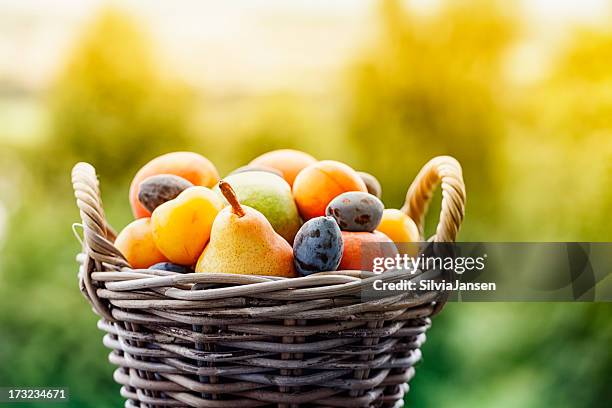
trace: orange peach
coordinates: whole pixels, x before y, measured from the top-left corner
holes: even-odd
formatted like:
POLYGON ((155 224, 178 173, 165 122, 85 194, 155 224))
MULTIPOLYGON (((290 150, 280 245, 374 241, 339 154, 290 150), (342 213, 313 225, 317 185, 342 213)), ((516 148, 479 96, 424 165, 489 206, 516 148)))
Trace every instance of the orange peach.
POLYGON ((344 249, 341 261, 338 270, 361 270, 372 271, 374 267, 374 259, 378 257, 395 257, 398 253, 393 241, 384 234, 378 231, 370 232, 358 232, 342 231, 342 235, 344 243, 344 249))
POLYGON ((147 268, 159 262, 164 262, 168 260, 159 250, 156 246, 153 240, 151 224, 149 217, 144 217, 136 220, 127 225, 118 235, 115 241, 115 245, 126 259, 132 268, 138 269, 147 268))
POLYGON ((308 154, 303 152, 291 149, 281 149, 266 153, 252 160, 249 164, 253 165, 270 167, 280 171, 290 186, 292 186, 297 175, 301 170, 317 161, 315 158, 308 154))
POLYGON ((300 213, 303 219, 306 220, 319 216, 325 215, 326 208, 330 201, 343 192, 356 191, 367 192, 367 187, 357 172, 347 165, 340 162, 329 160, 325 160, 310 165, 302 170, 297 176, 294 181, 293 188, 293 194, 300 213))
POLYGON ((140 183, 150 176, 162 174, 169 174, 181 177, 187 180, 197 186, 212 187, 219 181, 219 175, 216 168, 208 159, 201 155, 193 152, 172 152, 157 157, 146 164, 139 170, 132 181, 130 188, 129 197, 133 213, 136 218, 148 217, 152 214, 138 201, 139 187, 140 183))

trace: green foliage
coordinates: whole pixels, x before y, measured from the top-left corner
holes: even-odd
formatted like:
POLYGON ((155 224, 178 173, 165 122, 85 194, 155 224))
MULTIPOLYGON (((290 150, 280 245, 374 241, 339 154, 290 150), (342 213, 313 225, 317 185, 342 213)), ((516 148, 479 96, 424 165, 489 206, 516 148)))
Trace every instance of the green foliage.
POLYGON ((188 148, 190 132, 190 118, 193 113, 193 96, 185 86, 165 78, 158 66, 148 37, 130 17, 114 9, 109 8, 102 11, 79 39, 52 91, 50 98, 52 117, 52 137, 49 148, 52 156, 90 161, 112 176, 116 176, 172 146, 176 149, 188 148))
POLYGON ((612 326, 604 320, 612 310, 612 304, 574 304, 464 303, 449 305, 436 319, 423 349, 425 366, 418 370, 407 399, 407 406, 473 407, 478 406, 505 407, 525 406, 530 407, 606 407, 609 403, 600 397, 606 394, 612 361, 606 349, 612 340, 612 326))
POLYGON ((504 230, 509 230, 520 239, 563 240, 609 240, 609 223, 603 222, 612 210, 612 194, 604 186, 612 184, 612 132, 608 119, 612 113, 612 75, 602 67, 612 65, 612 34, 611 30, 577 29, 563 53, 559 55, 553 70, 548 77, 526 89, 509 115, 514 121, 504 151, 505 161, 511 170, 505 172, 501 181, 506 189, 504 211, 508 216, 504 230), (542 220, 536 236, 527 236, 527 226, 535 220, 542 220), (524 205, 514 205, 513 198, 520 199, 524 205))
MULTIPOLYGON (((0 295, 2 311, 0 315, 0 362, 0 384, 7 386, 69 386, 71 398, 69 406, 109 407, 119 405, 118 387, 112 380, 112 368, 107 362, 107 351, 101 343, 102 334, 95 326, 96 317, 81 296, 77 286, 75 255, 78 249, 78 244, 70 232, 70 220, 75 219, 71 200, 55 201, 58 205, 42 207, 36 203, 44 202, 44 198, 36 195, 41 192, 30 188, 32 200, 15 213, 9 226, 10 236, 3 250, 0 269, 0 295), (46 240, 44 236, 57 238, 46 240), (109 392, 99 392, 101 388, 109 392)), ((33 406, 46 406, 41 403, 33 406)))
MULTIPOLYGON (((452 154, 462 161, 467 179, 478 178, 479 182, 470 187, 471 193, 481 194, 493 184, 497 142, 506 134, 503 119, 503 95, 498 90, 503 87, 502 66, 503 56, 514 37, 515 21, 493 2, 481 1, 457 2, 444 2, 440 12, 432 16, 423 17, 408 9, 404 9, 398 1, 388 0, 381 3, 379 33, 373 46, 349 71, 349 87, 351 94, 347 119, 353 141, 363 153, 364 160, 374 166, 382 178, 391 182, 392 202, 400 201, 399 191, 405 188, 406 180, 398 179, 397 174, 415 174, 426 159, 441 154, 452 154)), ((488 208, 484 206, 476 210, 480 213, 488 208)))

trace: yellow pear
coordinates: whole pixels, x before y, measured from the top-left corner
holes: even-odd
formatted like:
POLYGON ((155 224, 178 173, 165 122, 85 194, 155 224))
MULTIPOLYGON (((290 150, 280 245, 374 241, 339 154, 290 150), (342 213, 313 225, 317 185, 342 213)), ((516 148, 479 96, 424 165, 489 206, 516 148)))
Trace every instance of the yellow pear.
POLYGON ((213 273, 223 273, 288 277, 295 277, 296 273, 293 264, 293 253, 292 248, 284 238, 275 232, 272 226, 262 213, 250 207, 241 205, 238 201, 236 194, 228 183, 222 180, 219 184, 219 188, 230 205, 219 212, 213 223, 209 242, 199 258, 196 267, 196 272, 213 273))

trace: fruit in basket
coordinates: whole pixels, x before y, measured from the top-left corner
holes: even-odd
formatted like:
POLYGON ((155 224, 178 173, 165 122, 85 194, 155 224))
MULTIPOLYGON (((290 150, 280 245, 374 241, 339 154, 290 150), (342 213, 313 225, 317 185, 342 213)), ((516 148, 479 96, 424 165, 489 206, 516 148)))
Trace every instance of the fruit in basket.
MULTIPOLYGON (((253 208, 262 213, 268 220, 276 232, 285 238, 291 244, 301 224, 297 208, 292 195, 291 189, 285 180, 269 172, 255 171, 251 171, 230 175, 224 179, 230 184, 237 195, 239 203, 253 208)), ((220 193, 218 186, 214 189, 220 193)))
POLYGON ((296 273, 293 264, 293 253, 292 248, 284 238, 275 232, 270 223, 263 214, 253 208, 241 205, 235 193, 229 183, 221 181, 219 185, 220 190, 230 205, 219 213, 214 221, 210 237, 210 241, 202 253, 196 265, 196 272, 278 276, 283 277, 295 277, 296 273))
POLYGON ((170 262, 161 262, 156 264, 149 267, 149 269, 165 271, 180 273, 193 273, 194 271, 189 267, 182 265, 175 264, 170 262))
POLYGON ((138 171, 131 183, 129 197, 133 213, 136 218, 140 218, 150 216, 151 212, 144 207, 138 200, 139 190, 140 183, 150 176, 161 174, 172 174, 181 177, 198 186, 212 187, 218 182, 219 176, 216 168, 208 159, 201 155, 193 152, 172 152, 157 157, 146 164, 138 171))
POLYGON ((419 251, 419 245, 410 243, 417 243, 421 241, 418 228, 414 221, 406 214, 404 212, 397 209, 384 209, 383 216, 381 222, 377 229, 385 234, 397 244, 398 249, 401 253, 405 253, 411 256, 416 256, 419 251))
POLYGON ((301 171, 297 176, 293 185, 293 195, 298 207, 301 216, 306 220, 316 217, 325 215, 325 210, 330 201, 337 196, 345 192, 352 191, 358 191, 367 192, 367 187, 356 171, 344 163, 330 160, 326 160, 312 164, 301 171))
POLYGON ((334 218, 322 216, 311 219, 304 224, 297 233, 293 246, 294 264, 297 271, 304 276, 317 272, 332 271, 337 270, 343 251, 343 241, 340 229, 334 218))
POLYGON ((333 217, 343 231, 350 231, 373 232, 379 224, 383 215, 384 205, 377 197, 371 194, 363 192, 347 192, 339 195, 332 200, 328 205, 326 209, 326 215, 333 217))
POLYGON ((153 237, 155 243, 159 249, 171 262, 183 265, 194 265, 209 239, 212 225, 215 218, 224 205, 222 199, 213 191, 203 186, 194 186, 185 190, 174 199, 166 202, 155 209, 151 217, 153 237))
POLYGON ((397 209, 385 209, 383 212, 382 219, 377 229, 385 234, 396 243, 405 243, 420 242, 420 236, 418 228, 414 221, 405 213, 397 209))
POLYGON ((358 173, 361 178, 364 182, 366 186, 369 193, 379 198, 383 197, 382 196, 382 188, 380 182, 372 175, 366 172, 359 171, 358 173))
POLYGON ((162 174, 149 177, 139 184, 138 192, 138 200, 147 210, 151 212, 160 205, 167 201, 173 199, 186 189, 193 186, 193 184, 187 180, 181 177, 169 174, 162 174))
POLYGON ((252 160, 248 165, 264 166, 278 169, 291 187, 297 175, 301 170, 310 165, 317 162, 315 158, 308 154, 297 150, 289 149, 279 149, 263 154, 252 160))
POLYGON ((360 232, 342 231, 342 235, 344 243, 344 249, 342 258, 338 269, 343 270, 361 270, 372 271, 374 268, 374 259, 384 257, 395 257, 398 253, 397 249, 393 241, 384 234, 378 231, 370 232, 360 232))
POLYGON ((114 243, 117 249, 121 252, 132 268, 137 269, 147 268, 156 263, 167 261, 167 259, 159 249, 155 245, 152 234, 151 219, 148 217, 133 221, 129 224, 118 234, 114 243))
POLYGON ((228 176, 245 172, 258 171, 262 171, 271 173, 283 178, 283 173, 279 170, 268 166, 260 165, 246 165, 238 168, 229 173, 228 176))

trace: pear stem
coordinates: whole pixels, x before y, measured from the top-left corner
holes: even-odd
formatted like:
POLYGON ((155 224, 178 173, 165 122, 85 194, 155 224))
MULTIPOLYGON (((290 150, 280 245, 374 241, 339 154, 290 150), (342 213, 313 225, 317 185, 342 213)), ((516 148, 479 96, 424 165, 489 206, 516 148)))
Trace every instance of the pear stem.
POLYGON ((240 204, 237 197, 235 192, 229 183, 223 180, 219 180, 219 187, 222 193, 231 206, 232 208, 232 212, 239 217, 243 217, 246 213, 240 204))

